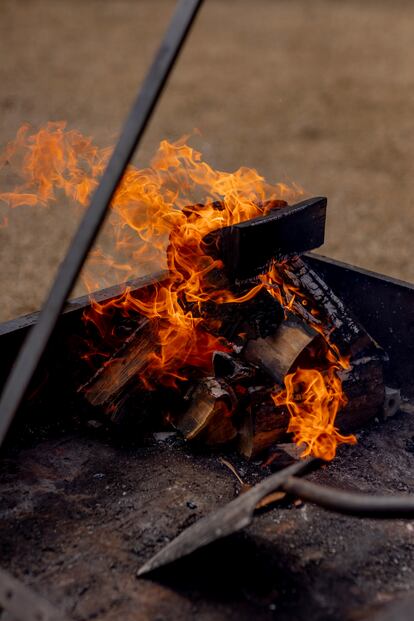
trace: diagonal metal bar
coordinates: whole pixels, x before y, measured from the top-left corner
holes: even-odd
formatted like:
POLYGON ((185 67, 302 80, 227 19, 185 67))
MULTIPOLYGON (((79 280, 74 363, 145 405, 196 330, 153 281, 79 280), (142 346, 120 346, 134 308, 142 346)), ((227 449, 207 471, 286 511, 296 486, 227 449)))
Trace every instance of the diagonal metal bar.
POLYGON ((315 459, 310 458, 295 463, 288 467, 268 477, 250 489, 222 507, 196 522, 182 532, 144 564, 137 572, 137 576, 142 576, 191 554, 195 551, 214 542, 237 532, 245 528, 252 522, 255 509, 259 501, 272 492, 277 490, 290 478, 303 472, 313 465, 318 463, 315 459))
POLYGON ((249 526, 252 521, 259 501, 272 492, 280 489, 335 512, 362 517, 369 517, 377 519, 412 519, 414 515, 414 494, 379 495, 345 491, 298 478, 310 466, 323 464, 314 458, 300 461, 268 477, 222 507, 196 522, 182 532, 151 558, 138 570, 137 575, 142 576, 176 561, 191 554, 197 550, 249 526))
POLYGON ((104 220, 111 200, 128 164, 132 157, 146 127, 164 86, 203 0, 180 0, 166 33, 122 131, 121 135, 87 211, 73 239, 66 256, 59 269, 58 273, 40 314, 38 322, 30 332, 13 367, 5 386, 0 402, 0 446, 5 436, 46 347, 59 315, 70 292, 74 285, 88 253, 94 242, 104 220))

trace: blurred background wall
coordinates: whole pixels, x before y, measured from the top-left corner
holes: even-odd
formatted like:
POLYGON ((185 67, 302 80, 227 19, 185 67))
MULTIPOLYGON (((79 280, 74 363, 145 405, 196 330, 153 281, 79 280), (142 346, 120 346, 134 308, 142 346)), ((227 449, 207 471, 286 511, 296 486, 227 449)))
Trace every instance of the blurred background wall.
MULTIPOLYGON (((208 161, 222 170, 233 170, 243 165, 257 168, 270 181, 297 182, 309 194, 329 196, 329 216, 324 254, 414 282, 413 238, 414 180, 414 3, 400 0, 253 0, 207 0, 141 146, 137 162, 145 166, 161 138, 175 139, 198 128, 203 135, 196 140, 208 161)), ((174 7, 173 0, 0 0, 1 15, 0 26, 0 148, 4 147, 25 120, 38 128, 50 120, 67 120, 69 128, 77 128, 103 146, 113 144, 174 7)), ((50 209, 18 208, 9 214, 9 225, 0 229, 0 321, 38 308, 78 221, 73 211, 54 207, 50 209)), ((0 219, 7 212, 3 204, 0 219)))

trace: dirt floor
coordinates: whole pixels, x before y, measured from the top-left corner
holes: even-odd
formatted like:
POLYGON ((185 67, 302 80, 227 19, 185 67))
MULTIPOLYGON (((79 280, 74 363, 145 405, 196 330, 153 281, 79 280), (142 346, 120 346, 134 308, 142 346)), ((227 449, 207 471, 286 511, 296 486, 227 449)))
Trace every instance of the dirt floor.
MULTIPOLYGON (((412 178, 414 147, 414 72, 413 3, 406 1, 333 1, 209 0, 203 9, 139 152, 139 162, 146 163, 162 137, 175 138, 199 128, 203 135, 198 140, 208 160, 221 169, 233 170, 241 165, 254 166, 271 181, 295 181, 309 193, 329 196, 329 216, 325 254, 414 282, 411 239, 414 232, 412 178)), ((113 143, 175 4, 168 0, 1 0, 0 45, 1 58, 0 143, 3 147, 25 120, 38 127, 50 120, 67 119, 68 125, 94 137, 101 147, 113 143)), ((37 309, 77 222, 72 211, 56 208, 39 210, 23 207, 12 212, 1 205, 0 222, 7 214, 10 224, 0 230, 1 320, 37 309)))

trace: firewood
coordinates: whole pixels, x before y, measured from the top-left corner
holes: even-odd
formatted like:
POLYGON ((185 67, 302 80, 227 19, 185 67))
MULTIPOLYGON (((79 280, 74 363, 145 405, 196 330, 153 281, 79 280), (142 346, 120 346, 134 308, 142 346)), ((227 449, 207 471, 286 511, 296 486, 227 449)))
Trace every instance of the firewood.
POLYGON ((312 345, 319 336, 316 332, 301 322, 291 317, 282 323, 273 335, 249 341, 243 353, 245 359, 249 362, 257 365, 267 372, 272 379, 276 382, 283 383, 284 376, 294 368, 298 359, 308 347, 312 345))
MULTIPOLYGON (((142 385, 140 377, 148 362, 149 355, 154 352, 154 331, 153 324, 147 319, 142 319, 136 329, 125 340, 122 345, 111 357, 92 377, 89 381, 78 389, 84 396, 90 405, 100 407, 109 417, 113 422, 120 423, 125 414, 124 407, 132 392, 136 392, 142 385)), ((136 418, 140 416, 138 411, 136 418)))
POLYGON ((254 458, 279 440, 285 436, 289 421, 289 414, 287 408, 283 407, 276 407, 271 397, 272 389, 261 386, 249 388, 249 394, 250 404, 246 411, 241 425, 239 430, 238 441, 238 448, 240 453, 248 459, 254 458))
POLYGON ((336 425, 341 432, 345 434, 358 430, 377 416, 381 416, 384 408, 385 392, 383 369, 383 361, 381 355, 362 356, 353 360, 349 369, 339 372, 342 383, 342 387, 348 401, 344 408, 337 414, 336 425))
POLYGON ((300 258, 295 258, 275 267, 283 281, 291 285, 299 291, 293 303, 293 310, 306 321, 314 324, 322 333, 328 342, 336 346, 342 355, 359 356, 362 351, 367 350, 372 351, 379 350, 378 346, 354 317, 350 313, 342 302, 333 292, 319 275, 300 258), (302 303, 300 299, 300 293, 304 296, 305 301, 309 303, 310 308, 302 303), (310 310, 316 311, 316 315, 312 314, 310 310))
POLYGON ((237 399, 231 387, 224 380, 210 377, 199 382, 195 388, 187 397, 190 401, 190 407, 176 420, 175 425, 188 441, 199 440, 208 445, 222 444, 227 443, 236 437, 237 431, 234 425, 232 416, 236 408, 237 399))
POLYGON ((242 281, 250 279, 266 271, 272 260, 282 261, 289 257, 300 254, 308 250, 316 248, 323 244, 324 238, 326 211, 327 202, 326 198, 317 197, 305 200, 297 204, 271 210, 265 215, 261 216, 213 231, 206 236, 204 240, 209 253, 223 260, 225 270, 231 281, 242 281))
POLYGON ((213 353, 213 369, 216 378, 223 378, 230 383, 242 383, 249 382, 254 378, 257 373, 257 368, 234 355, 224 352, 218 351, 213 353))
MULTIPOLYGON (((261 290, 252 299, 242 304, 237 303, 221 304, 217 310, 221 323, 219 334, 235 345, 237 351, 244 347, 248 340, 260 338, 264 338, 273 334, 284 320, 285 316, 284 310, 278 301, 270 296, 266 290, 261 290)), ((232 290, 236 297, 248 291, 250 287, 245 287, 239 288, 233 287, 232 290)))
MULTIPOLYGON (((386 400, 383 373, 383 360, 381 354, 370 356, 363 356, 356 358, 348 369, 338 372, 342 382, 342 387, 347 399, 347 403, 338 413, 335 425, 341 433, 348 434, 356 431, 376 417, 383 415, 386 400)), ((264 387, 257 387, 250 389, 251 395, 251 404, 248 408, 239 432, 239 450, 246 458, 253 458, 280 441, 286 436, 290 418, 287 408, 280 406, 276 408, 269 394, 278 390, 277 384, 273 389, 264 387)))
POLYGON ((327 344, 349 360, 349 368, 339 372, 342 383, 342 388, 348 400, 347 404, 338 414, 336 424, 340 431, 345 434, 356 430, 383 412, 385 394, 383 369, 386 356, 383 351, 360 324, 349 312, 343 303, 332 291, 320 276, 298 257, 274 267, 283 281, 294 287, 294 297, 285 301, 292 303, 292 310, 321 333, 327 344))
POLYGON ((248 458, 252 458, 273 444, 285 434, 289 419, 286 410, 275 406, 271 396, 275 388, 273 379, 266 385, 251 385, 256 380, 266 378, 255 365, 249 363, 232 354, 221 352, 216 352, 213 357, 213 365, 216 376, 225 378, 228 383, 232 385, 234 391, 239 398, 239 409, 243 413, 239 416, 238 435, 239 452, 248 458))

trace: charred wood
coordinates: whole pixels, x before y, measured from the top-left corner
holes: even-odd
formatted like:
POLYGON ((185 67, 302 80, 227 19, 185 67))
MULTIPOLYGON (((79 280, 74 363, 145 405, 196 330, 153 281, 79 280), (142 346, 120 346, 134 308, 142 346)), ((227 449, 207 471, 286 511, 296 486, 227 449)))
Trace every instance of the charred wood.
MULTIPOLYGON (((149 357, 154 351, 154 327, 148 319, 142 319, 136 329, 125 340, 122 345, 98 371, 93 375, 89 381, 78 389, 84 396, 90 405, 99 407, 115 423, 121 422, 125 414, 125 407, 132 395, 143 388, 141 376, 148 363, 149 357)), ((136 412, 137 421, 140 417, 144 418, 144 413, 136 412)))
MULTIPOLYGON (((284 312, 282 307, 278 301, 270 296, 267 291, 262 290, 254 298, 242 304, 236 303, 230 303, 219 305, 216 309, 216 313, 221 319, 220 334, 236 345, 244 346, 248 340, 252 339, 263 338, 273 334, 281 323, 284 321, 284 312)), ((233 287, 232 291, 236 297, 246 292, 246 289, 233 287)))
POLYGON ((359 429, 376 417, 381 416, 384 407, 385 391, 383 368, 383 360, 381 355, 367 357, 362 356, 352 361, 350 368, 339 373, 342 381, 342 388, 347 398, 347 403, 337 416, 336 425, 342 433, 350 433, 359 429))
POLYGON ((341 354, 347 356, 360 355, 362 351, 369 350, 372 354, 375 350, 380 351, 379 347, 365 330, 347 309, 343 303, 333 292, 319 275, 299 258, 295 258, 275 267, 283 281, 291 285, 299 292, 299 298, 293 302, 293 310, 306 321, 314 325, 316 329, 320 330, 328 342, 336 346, 341 354), (300 294, 302 294, 306 302, 309 302, 310 308, 302 303, 300 299, 300 294))
POLYGON ((251 382, 257 373, 256 367, 233 355, 226 352, 217 351, 213 355, 213 369, 216 378, 223 378, 230 383, 240 383, 251 382))
MULTIPOLYGON (((341 433, 348 434, 356 431, 375 418, 382 415, 384 409, 385 391, 383 373, 383 363, 381 357, 372 357, 357 358, 348 370, 340 372, 343 390, 347 398, 347 403, 338 413, 335 424, 341 433)), ((241 424, 239 435, 239 450, 246 458, 253 458, 286 438, 290 417, 287 408, 282 406, 276 407, 271 398, 271 394, 277 387, 273 389, 266 387, 256 387, 249 390, 250 406, 246 408, 246 413, 241 424)))
POLYGON ((239 431, 238 442, 238 447, 241 454, 248 459, 254 458, 286 435, 286 431, 289 423, 289 415, 287 409, 283 407, 276 407, 271 397, 273 389, 261 386, 249 388, 249 405, 246 409, 239 431))
POLYGON ((209 253, 223 260, 225 270, 231 281, 241 281, 250 279, 266 271, 272 260, 280 262, 294 255, 298 255, 322 245, 324 238, 327 198, 311 198, 294 205, 270 209, 268 214, 215 231, 206 236, 205 241, 209 253))
POLYGON ((188 441, 193 441, 197 440, 209 445, 224 444, 229 442, 237 436, 237 430, 233 422, 233 417, 237 404, 236 396, 230 386, 224 380, 211 377, 200 381, 187 397, 190 402, 189 408, 176 420, 175 425, 188 441))

